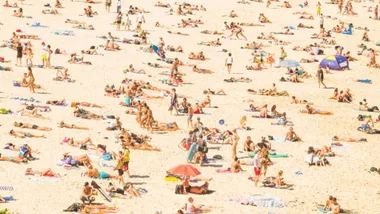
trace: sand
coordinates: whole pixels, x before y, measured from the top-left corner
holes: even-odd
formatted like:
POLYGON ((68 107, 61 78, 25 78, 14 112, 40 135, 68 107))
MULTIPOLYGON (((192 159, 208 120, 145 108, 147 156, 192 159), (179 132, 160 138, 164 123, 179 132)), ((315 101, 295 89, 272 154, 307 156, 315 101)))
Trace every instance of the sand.
MULTIPOLYGON (((251 58, 251 50, 240 49, 245 43, 255 41, 260 32, 284 31, 283 27, 302 23, 314 26, 312 30, 302 29, 294 31, 295 36, 277 35, 276 37, 293 43, 284 47, 290 59, 313 58, 309 53, 291 51, 294 45, 304 46, 319 41, 310 39, 312 33, 319 33, 319 20, 298 20, 299 15, 291 15, 297 11, 306 11, 315 14, 315 3, 305 10, 297 6, 302 1, 292 1, 292 9, 279 8, 280 3, 273 2, 269 9, 265 9, 265 3, 238 4, 234 1, 195 1, 191 4, 204 4, 208 12, 194 11, 195 15, 189 17, 202 20, 206 23, 198 28, 178 29, 174 27, 183 17, 167 14, 168 9, 153 6, 154 1, 122 1, 122 11, 125 12, 129 4, 152 12, 145 15, 146 21, 142 28, 150 31, 147 41, 156 45, 161 35, 167 44, 183 47, 184 53, 166 53, 170 57, 177 57, 185 62, 190 62, 187 58, 187 53, 203 51, 208 61, 190 61, 200 67, 214 70, 214 75, 204 75, 192 72, 190 67, 181 67, 179 71, 187 73, 184 79, 187 84, 177 88, 178 93, 188 95, 191 103, 200 102, 206 97, 201 92, 208 88, 215 90, 224 89, 228 96, 211 96, 212 102, 219 109, 205 109, 211 115, 199 115, 206 126, 229 131, 237 127, 241 117, 247 114, 251 131, 238 131, 241 138, 238 147, 238 157, 248 156, 243 150, 243 141, 250 135, 255 143, 263 136, 270 135, 277 137, 284 137, 289 127, 269 125, 275 120, 263 120, 251 118, 254 114, 243 111, 249 106, 242 100, 253 99, 256 105, 277 105, 278 111, 287 113, 295 125, 294 130, 303 139, 304 143, 272 143, 278 153, 288 153, 291 157, 284 159, 275 159, 275 165, 269 168, 267 175, 274 177, 281 168, 287 182, 295 184, 294 191, 255 187, 248 177, 253 175, 253 166, 242 167, 247 171, 237 174, 217 174, 215 169, 224 169, 230 166, 232 159, 230 145, 210 145, 208 156, 222 155, 224 160, 215 162, 216 167, 198 167, 204 177, 212 177, 210 184, 211 195, 191 195, 195 200, 195 204, 214 206, 212 213, 318 213, 315 203, 324 203, 330 194, 336 197, 343 208, 352 209, 360 213, 378 213, 380 194, 378 186, 380 177, 367 172, 371 166, 379 167, 379 136, 363 134, 355 129, 362 124, 356 118, 360 112, 352 110, 365 97, 371 105, 378 105, 380 71, 366 68, 369 58, 356 55, 364 31, 355 29, 353 35, 332 34, 335 40, 360 61, 350 63, 351 70, 324 75, 327 87, 336 87, 342 90, 349 88, 355 96, 352 104, 339 103, 328 99, 333 93, 333 89, 318 88, 316 78, 306 79, 300 84, 279 82, 280 77, 285 76, 286 68, 270 68, 260 71, 247 71, 245 67, 251 58), (330 158, 331 167, 309 167, 304 161, 308 146, 330 145, 333 135, 368 138, 368 143, 347 143, 348 149, 335 151, 338 157, 330 158), (214 40, 220 36, 199 34, 201 30, 220 30, 223 22, 255 22, 262 11, 273 23, 260 27, 242 27, 249 41, 221 39, 222 47, 197 46, 197 42, 214 40), (289 97, 266 97, 247 94, 246 89, 270 88, 272 83, 276 83, 279 90, 287 90, 290 94, 315 103, 316 108, 332 111, 334 116, 305 115, 297 113, 305 105, 291 105, 289 97), (269 208, 245 206, 227 202, 232 198, 245 198, 252 194, 266 194, 282 198, 287 203, 287 208, 269 208), (233 54, 234 60, 231 77, 251 77, 252 83, 225 83, 222 79, 229 78, 224 62, 227 56, 221 49, 226 49, 233 54), (156 20, 175 31, 191 34, 189 36, 170 35, 163 29, 154 27, 156 20), (356 83, 353 79, 372 79, 373 84, 356 83), (232 9, 240 16, 234 19, 225 17, 232 9), (226 125, 219 125, 219 119, 225 119, 226 125), (303 171, 303 175, 294 175, 295 170, 303 171)), ((59 144, 65 136, 81 140, 89 136, 97 143, 106 144, 109 150, 118 151, 120 147, 115 141, 116 132, 105 131, 108 122, 74 118, 70 107, 52 107, 52 112, 44 113, 50 120, 44 120, 8 115, 0 115, 0 144, 11 142, 17 145, 28 142, 31 147, 40 151, 39 160, 19 165, 8 162, 0 162, 0 186, 14 186, 14 191, 0 191, 1 196, 14 196, 17 200, 0 206, 16 213, 59 213, 73 203, 78 202, 83 183, 92 180, 79 175, 86 170, 66 170, 56 164, 65 151, 78 155, 84 151, 59 144), (46 139, 15 139, 7 134, 13 127, 14 120, 54 128, 51 132, 24 130, 36 134, 46 134, 46 139), (29 167, 39 171, 48 168, 63 175, 58 183, 42 183, 29 181, 23 172, 29 167), (89 132, 57 128, 57 123, 62 120, 70 124, 90 127, 89 132)), ((157 74, 165 69, 153 69, 142 63, 154 62, 158 55, 137 51, 141 46, 121 44, 122 52, 103 52, 104 56, 85 56, 85 60, 91 61, 93 65, 75 65, 67 63, 70 55, 52 55, 52 65, 66 66, 76 83, 57 82, 52 80, 55 70, 33 68, 36 83, 44 86, 46 94, 31 94, 28 89, 13 87, 11 81, 20 79, 27 70, 23 57, 23 67, 15 67, 16 52, 7 48, 0 49, 0 56, 13 61, 9 64, 15 72, 0 72, 0 107, 15 110, 22 108, 20 102, 9 99, 16 96, 31 97, 43 101, 65 99, 69 101, 83 101, 104 105, 103 109, 85 108, 97 114, 111 114, 120 116, 125 128, 135 133, 148 134, 147 130, 141 130, 135 121, 135 117, 124 114, 125 108, 118 105, 124 98, 103 97, 105 84, 120 86, 124 77, 150 81, 153 85, 170 90, 170 86, 162 84, 156 80, 164 77, 157 74), (132 63, 136 69, 144 68, 151 76, 126 75, 121 71, 132 63)), ((110 13, 105 12, 104 3, 91 6, 100 14, 92 18, 77 15, 88 5, 82 2, 61 1, 65 9, 58 9, 63 15, 42 15, 44 0, 24 1, 23 9, 26 16, 33 16, 33 19, 22 19, 11 16, 13 9, 0 7, 1 20, 0 35, 1 40, 7 40, 16 29, 41 36, 41 40, 30 40, 34 46, 34 64, 41 64, 42 42, 49 43, 54 51, 57 47, 71 54, 94 45, 104 45, 105 41, 96 37, 112 32, 114 36, 132 38, 133 32, 115 31, 115 26, 111 25, 116 16, 116 4, 115 0, 110 13), (86 22, 95 26, 93 31, 74 29, 63 21, 68 18, 86 22), (60 36, 52 34, 56 30, 73 30, 77 36, 60 36), (50 28, 31 28, 25 24, 38 22, 50 28)), ((161 100, 148 100, 156 120, 163 122, 176 121, 183 130, 163 135, 153 133, 151 144, 160 148, 161 152, 131 151, 130 171, 135 177, 125 181, 138 183, 149 192, 138 199, 114 199, 113 204, 119 209, 119 213, 154 213, 158 208, 164 213, 174 213, 185 204, 189 195, 174 195, 175 184, 163 181, 167 170, 179 164, 185 164, 187 153, 177 147, 181 139, 187 135, 186 117, 171 116, 167 110, 169 106, 169 97, 161 100)), ((358 16, 336 16, 337 5, 322 4, 322 13, 369 29, 370 42, 364 43, 369 47, 376 48, 374 40, 378 38, 378 22, 367 18, 372 15, 363 5, 375 7, 375 3, 353 3, 358 16)), ((280 46, 271 45, 263 50, 275 54, 276 64, 280 55, 280 46)), ((316 73, 318 63, 301 64, 311 75, 316 73)), ((321 60, 328 55, 335 54, 334 45, 324 49, 326 54, 315 58, 321 60)), ((338 24, 337 20, 325 19, 326 30, 338 24)), ((3 156, 16 155, 15 151, 1 150, 3 156)), ((98 184, 105 188, 110 181, 98 179, 98 184)), ((99 168, 107 172, 117 174, 110 168, 99 168)), ((134 30, 136 16, 130 16, 134 30)), ((97 201, 109 204, 101 197, 97 197, 97 201)), ((365 113, 377 118, 378 113, 365 113)), ((270 44, 266 41, 262 41, 266 45, 270 44)))

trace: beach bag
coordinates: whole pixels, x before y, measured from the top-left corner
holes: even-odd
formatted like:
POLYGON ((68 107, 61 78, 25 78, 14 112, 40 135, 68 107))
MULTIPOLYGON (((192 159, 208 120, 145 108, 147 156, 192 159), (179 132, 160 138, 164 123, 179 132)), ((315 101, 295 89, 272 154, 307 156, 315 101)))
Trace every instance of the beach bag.
POLYGON ((175 190, 175 194, 183 194, 184 190, 183 185, 176 185, 175 190))
POLYGON ((6 109, 2 108, 0 110, 0 114, 7 114, 8 112, 6 109))
POLYGON ((63 212, 78 212, 80 209, 80 204, 78 203, 73 203, 72 205, 67 208, 68 209, 63 210, 63 212))
POLYGON ((29 105, 31 106, 27 106, 26 109, 29 110, 33 110, 35 108, 34 105, 29 105))
POLYGON ((116 194, 117 193, 124 195, 124 190, 120 188, 117 188, 116 190, 116 194))
POLYGON ((224 158, 220 155, 214 155, 213 158, 218 160, 222 160, 224 158))
POLYGON ((111 160, 111 158, 112 158, 110 153, 104 153, 102 156, 103 159, 107 161, 111 160))

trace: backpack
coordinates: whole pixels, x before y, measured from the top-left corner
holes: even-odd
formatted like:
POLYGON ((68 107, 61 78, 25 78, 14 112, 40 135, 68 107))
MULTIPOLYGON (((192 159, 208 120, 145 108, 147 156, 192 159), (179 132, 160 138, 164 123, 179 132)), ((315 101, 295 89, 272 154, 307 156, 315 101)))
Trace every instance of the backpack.
POLYGON ((78 203, 73 203, 72 205, 67 208, 68 209, 63 210, 63 212, 78 212, 80 209, 80 204, 78 203))
POLYGON ((7 114, 8 112, 6 109, 2 108, 0 110, 0 114, 7 114))
POLYGON ((176 185, 175 190, 175 194, 183 194, 184 190, 183 185, 176 185))

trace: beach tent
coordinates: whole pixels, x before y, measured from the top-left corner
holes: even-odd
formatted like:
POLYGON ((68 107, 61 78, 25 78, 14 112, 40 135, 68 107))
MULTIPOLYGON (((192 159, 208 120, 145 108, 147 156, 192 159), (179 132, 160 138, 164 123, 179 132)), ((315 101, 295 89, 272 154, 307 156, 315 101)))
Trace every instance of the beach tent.
POLYGON ((337 55, 330 55, 321 61, 320 65, 322 68, 326 68, 327 65, 329 65, 329 68, 333 70, 340 70, 347 69, 349 68, 349 64, 347 58, 343 57, 345 56, 337 55))

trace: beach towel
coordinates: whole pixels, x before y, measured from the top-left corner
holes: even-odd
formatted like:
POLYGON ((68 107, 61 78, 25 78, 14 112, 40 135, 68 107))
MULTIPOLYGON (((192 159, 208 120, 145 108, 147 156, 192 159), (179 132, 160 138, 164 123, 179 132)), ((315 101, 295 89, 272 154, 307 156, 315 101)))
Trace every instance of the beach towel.
POLYGON ((264 195, 256 194, 248 197, 248 204, 253 204, 257 206, 268 207, 278 208, 282 208, 286 207, 285 203, 281 198, 268 195, 264 195))
POLYGON ((0 190, 3 191, 13 191, 14 189, 14 187, 12 186, 0 186, 0 190))
POLYGON ((9 201, 13 201, 16 200, 12 197, 2 197, 4 200, 9 201))
POLYGON ((164 180, 167 182, 178 182, 179 180, 179 178, 171 176, 167 176, 169 177, 165 177, 164 180))
POLYGON ((28 176, 30 181, 40 182, 44 182, 51 183, 57 182, 61 179, 54 177, 44 177, 32 176, 28 176))
POLYGON ((348 149, 348 145, 346 144, 342 144, 342 146, 340 146, 333 144, 335 145, 330 146, 334 149, 340 150, 344 150, 348 149))
POLYGON ((283 158, 288 157, 288 154, 273 153, 268 155, 270 156, 268 157, 273 158, 283 158))
POLYGON ((49 26, 42 25, 39 23, 34 23, 29 26, 33 27, 46 28, 49 26))
POLYGON ((58 35, 72 36, 76 36, 75 35, 74 31, 62 30, 57 30, 59 31, 54 31, 53 34, 58 35))
POLYGON ((101 167, 105 167, 114 168, 117 166, 114 164, 109 164, 105 162, 101 161, 97 164, 101 167))
POLYGON ((29 98, 15 97, 10 98, 13 100, 16 100, 28 102, 40 103, 40 101, 39 100, 35 100, 35 99, 31 97, 29 98))
POLYGON ((357 82, 369 84, 372 84, 372 80, 368 79, 358 79, 357 82))

